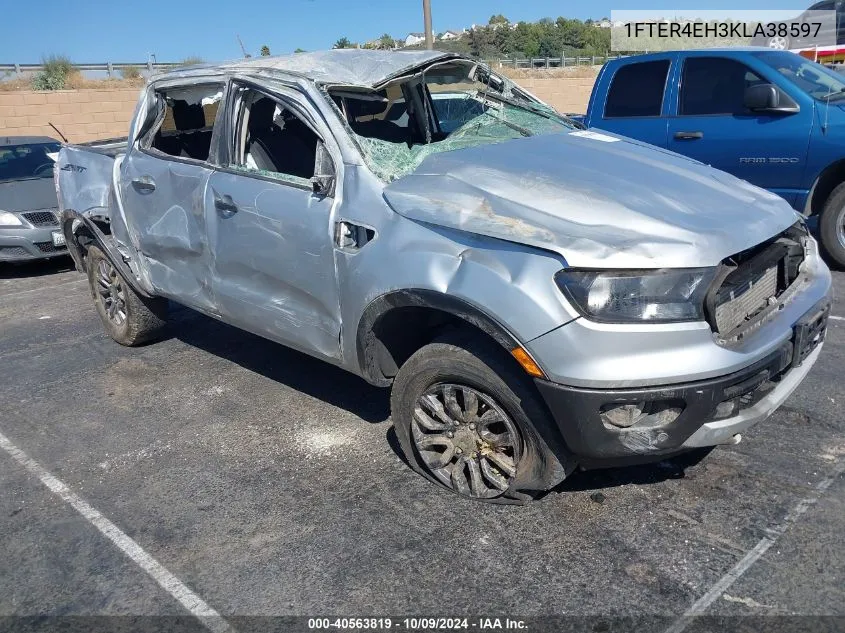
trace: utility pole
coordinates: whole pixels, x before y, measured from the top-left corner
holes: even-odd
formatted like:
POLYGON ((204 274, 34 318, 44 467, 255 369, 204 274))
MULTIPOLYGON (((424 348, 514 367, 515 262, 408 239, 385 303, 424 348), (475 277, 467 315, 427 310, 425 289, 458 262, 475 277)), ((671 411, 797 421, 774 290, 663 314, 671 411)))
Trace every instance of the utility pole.
POLYGON ((430 0, 423 0, 424 25, 425 33, 426 50, 433 50, 433 37, 432 28, 431 7, 430 0))
POLYGON ((235 34, 243 54, 244 58, 250 58, 251 56, 247 51, 244 46, 239 34, 235 34))

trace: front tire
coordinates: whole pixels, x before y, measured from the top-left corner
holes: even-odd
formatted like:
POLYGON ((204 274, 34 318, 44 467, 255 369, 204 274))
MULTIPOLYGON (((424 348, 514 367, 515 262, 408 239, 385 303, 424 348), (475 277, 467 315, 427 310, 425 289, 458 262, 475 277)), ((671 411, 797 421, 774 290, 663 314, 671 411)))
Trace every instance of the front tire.
POLYGON ((819 231, 821 244, 828 257, 841 267, 845 268, 845 182, 834 189, 826 202, 819 221, 819 231))
POLYGON ((126 346, 136 346, 156 338, 164 326, 168 303, 166 299, 158 298, 148 299, 138 296, 126 282, 99 248, 92 245, 88 250, 86 259, 88 279, 93 300, 107 334, 115 341, 126 346))
POLYGON ((392 418, 399 443, 410 466, 429 480, 461 496, 481 501, 497 503, 525 503, 563 479, 567 471, 535 429, 535 422, 548 423, 549 415, 530 381, 502 349, 482 337, 455 333, 422 347, 402 365, 395 379, 391 395, 392 418))

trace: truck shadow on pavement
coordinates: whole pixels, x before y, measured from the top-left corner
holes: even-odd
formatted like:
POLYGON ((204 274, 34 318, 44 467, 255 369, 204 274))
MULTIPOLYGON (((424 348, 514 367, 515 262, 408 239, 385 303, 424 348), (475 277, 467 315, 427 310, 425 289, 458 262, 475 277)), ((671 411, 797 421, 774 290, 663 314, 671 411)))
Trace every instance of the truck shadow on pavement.
POLYGON ((0 262, 0 279, 16 279, 47 276, 71 271, 75 270, 74 262, 69 256, 65 257, 63 256, 44 260, 16 263, 0 262))
MULTIPOLYGON (((390 389, 373 387, 357 376, 317 359, 202 315, 190 309, 171 304, 171 316, 168 335, 171 337, 308 395, 345 410, 370 423, 382 423, 390 419, 390 389)), ((652 463, 599 470, 577 471, 549 492, 565 492, 597 490, 630 484, 645 485, 685 477, 685 470, 696 464, 708 454, 711 449, 701 449, 652 463)), ((398 457, 407 464, 392 425, 386 431, 386 440, 398 457)))
POLYGON ((390 416, 389 390, 371 386, 364 380, 346 371, 320 360, 200 314, 192 310, 171 303, 171 317, 168 329, 168 335, 196 348, 235 363, 244 368, 352 413, 370 423, 385 422, 390 416))
POLYGON ((616 487, 629 484, 642 485, 654 484, 673 479, 682 479, 686 477, 686 470, 696 465, 709 455, 714 446, 697 449, 650 463, 624 466, 613 468, 583 471, 574 473, 553 490, 557 492, 585 491, 616 487))

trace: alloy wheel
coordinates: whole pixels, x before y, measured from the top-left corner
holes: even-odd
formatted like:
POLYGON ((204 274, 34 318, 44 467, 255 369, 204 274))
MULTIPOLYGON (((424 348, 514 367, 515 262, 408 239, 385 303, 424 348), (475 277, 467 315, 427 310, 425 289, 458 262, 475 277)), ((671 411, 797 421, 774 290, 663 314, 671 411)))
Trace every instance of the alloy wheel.
POLYGON ((97 267, 97 289, 101 303, 109 319, 119 326, 126 322, 126 308, 125 291, 122 280, 113 266, 107 260, 99 260, 97 267))
POLYGON ((779 50, 785 50, 787 47, 787 39, 784 37, 776 36, 769 39, 768 43, 768 47, 772 49, 779 50))
POLYGON ((845 207, 841 208, 838 217, 835 223, 837 240, 841 248, 845 249, 845 207))
POLYGON ((425 391, 416 402, 411 427, 414 444, 425 465, 440 482, 462 495, 475 498, 488 498, 497 497, 507 490, 516 474, 516 466, 520 460, 521 440, 516 425, 492 397, 468 386, 455 384, 437 384, 425 391))

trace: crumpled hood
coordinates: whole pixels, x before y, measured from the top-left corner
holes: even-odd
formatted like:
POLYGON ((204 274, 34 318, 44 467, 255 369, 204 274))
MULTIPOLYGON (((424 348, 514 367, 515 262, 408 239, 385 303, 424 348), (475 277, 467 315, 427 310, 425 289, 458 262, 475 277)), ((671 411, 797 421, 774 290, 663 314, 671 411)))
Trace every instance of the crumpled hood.
POLYGON ((57 197, 53 178, 38 178, 25 180, 0 182, 0 211, 12 211, 16 212, 45 209, 52 209, 57 207, 57 197))
POLYGON ((642 268, 714 266, 726 257, 756 245, 793 225, 799 217, 783 199, 726 173, 674 153, 639 142, 593 130, 522 138, 502 143, 433 154, 426 158, 414 172, 386 186, 384 196, 395 212, 412 219, 555 251, 565 258, 569 266, 591 268, 642 268))

